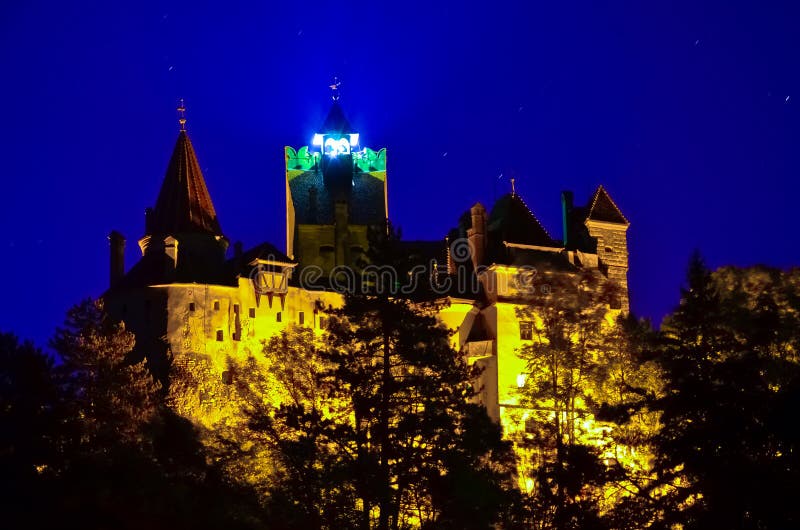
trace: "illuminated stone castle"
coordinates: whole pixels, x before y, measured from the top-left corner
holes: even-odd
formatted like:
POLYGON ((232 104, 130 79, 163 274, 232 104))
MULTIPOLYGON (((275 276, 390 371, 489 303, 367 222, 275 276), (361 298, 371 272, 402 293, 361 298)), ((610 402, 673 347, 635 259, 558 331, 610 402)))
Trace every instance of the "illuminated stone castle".
MULTIPOLYGON (((153 358, 155 371, 165 378, 167 359, 193 374, 197 385, 182 388, 175 402, 179 412, 207 427, 229 422, 228 388, 234 375, 229 371, 230 360, 261 352, 262 341, 293 325, 324 329, 324 315, 316 311, 318 300, 329 306, 341 303, 341 296, 333 291, 308 290, 299 286, 303 271, 312 269, 325 275, 339 267, 354 267, 363 260, 368 247, 367 228, 384 224, 388 214, 386 148, 375 151, 364 146, 336 100, 310 147, 286 148, 286 253, 266 242, 249 249, 230 245, 213 206, 184 118, 155 206, 146 210, 144 236, 138 241, 143 257, 127 271, 124 262, 125 238, 117 232, 110 233, 110 288, 105 296, 107 309, 136 334, 137 350, 153 358)), ((516 406, 518 381, 527 367, 515 354, 520 345, 532 339, 529 323, 519 321, 516 311, 521 299, 511 279, 523 268, 547 269, 563 275, 585 270, 619 283, 622 295, 608 310, 627 310, 627 220, 604 189, 599 186, 585 206, 575 206, 571 192, 563 192, 563 239, 553 239, 514 190, 498 200, 488 212, 479 202, 467 210, 448 234, 432 234, 432 240, 405 243, 408 252, 430 262, 437 278, 456 277, 466 270, 480 275, 479 285, 457 286, 443 295, 450 303, 440 314, 443 323, 455 330, 454 345, 483 367, 481 399, 493 419, 506 422, 505 410, 516 406)))

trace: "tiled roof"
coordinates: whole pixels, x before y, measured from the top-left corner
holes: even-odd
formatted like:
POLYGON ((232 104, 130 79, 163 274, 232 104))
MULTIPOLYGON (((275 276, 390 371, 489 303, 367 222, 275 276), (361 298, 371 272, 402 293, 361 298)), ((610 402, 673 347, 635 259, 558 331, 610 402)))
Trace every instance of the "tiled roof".
POLYGON ((605 222, 629 225, 628 221, 601 184, 595 192, 589 205, 586 219, 605 222))
POLYGON ((148 233, 173 235, 183 233, 206 233, 216 235, 223 235, 201 170, 192 144, 185 131, 180 131, 152 216, 148 233))

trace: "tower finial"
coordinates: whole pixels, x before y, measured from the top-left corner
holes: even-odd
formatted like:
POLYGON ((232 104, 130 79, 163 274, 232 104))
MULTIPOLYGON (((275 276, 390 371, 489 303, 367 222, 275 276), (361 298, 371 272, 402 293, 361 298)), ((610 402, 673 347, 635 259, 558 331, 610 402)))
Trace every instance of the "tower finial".
POLYGON ((338 102, 340 95, 340 88, 341 82, 338 77, 334 77, 333 82, 329 87, 331 90, 331 97, 334 102, 338 102))
POLYGON ((512 196, 516 196, 515 185, 515 178, 512 178, 510 179, 512 191, 511 192, 512 196))
POLYGON ((185 99, 181 98, 177 108, 179 125, 180 127, 180 131, 186 132, 186 119, 185 114, 186 110, 184 100, 185 99))

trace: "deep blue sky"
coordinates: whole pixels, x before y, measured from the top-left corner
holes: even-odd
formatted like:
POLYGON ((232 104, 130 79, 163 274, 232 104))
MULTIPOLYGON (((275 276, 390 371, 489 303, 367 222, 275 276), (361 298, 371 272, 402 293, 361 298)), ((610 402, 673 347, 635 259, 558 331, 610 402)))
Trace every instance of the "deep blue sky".
POLYGON ((108 283, 108 231, 118 229, 128 237, 128 266, 136 259, 144 209, 154 203, 177 133, 174 105, 178 97, 186 98, 190 132, 225 234, 248 245, 266 240, 285 246, 283 145, 307 145, 329 106, 327 85, 335 74, 343 80, 341 103, 360 132, 363 146, 388 147, 391 216, 407 238, 439 238, 475 200, 489 203, 510 185, 497 175, 516 175, 519 191, 554 237, 561 237, 559 191, 572 188, 581 203, 602 182, 630 220, 631 287, 633 311, 658 320, 675 305, 688 256, 699 247, 711 265, 800 264, 797 214, 800 168, 800 2, 584 2, 456 3, 447 7, 425 3, 295 2, 201 3, 158 1, 80 3, 7 0, 0 4, 0 179, 0 270, 3 280, 0 326, 43 344, 72 302, 101 293, 108 283))

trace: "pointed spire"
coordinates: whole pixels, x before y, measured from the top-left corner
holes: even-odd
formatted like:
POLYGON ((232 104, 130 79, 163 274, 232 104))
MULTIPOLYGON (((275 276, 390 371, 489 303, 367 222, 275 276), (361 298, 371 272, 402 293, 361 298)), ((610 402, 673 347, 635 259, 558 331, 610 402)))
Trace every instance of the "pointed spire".
POLYGON ((178 118, 179 123, 180 131, 186 131, 186 119, 185 114, 186 110, 184 100, 182 97, 179 101, 177 108, 178 118))
POLYGON ((204 233, 215 235, 223 235, 198 161, 192 144, 185 130, 180 130, 178 137, 155 207, 152 213, 150 231, 155 234, 204 233))
POLYGON ((488 230, 495 233, 501 240, 514 243, 548 246, 554 246, 554 242, 547 231, 519 194, 512 192, 497 200, 492 209, 488 222, 488 230))
POLYGON ((587 216, 587 220, 601 221, 604 222, 629 225, 629 221, 625 217, 601 184, 595 192, 590 202, 589 209, 587 216))
POLYGON ((338 101, 334 100, 334 101, 323 124, 320 132, 324 134, 334 133, 343 134, 356 133, 347 119, 338 101))
POLYGON ((516 195, 515 184, 515 178, 511 178, 510 180, 511 186, 511 192, 512 196, 514 196, 516 195))

